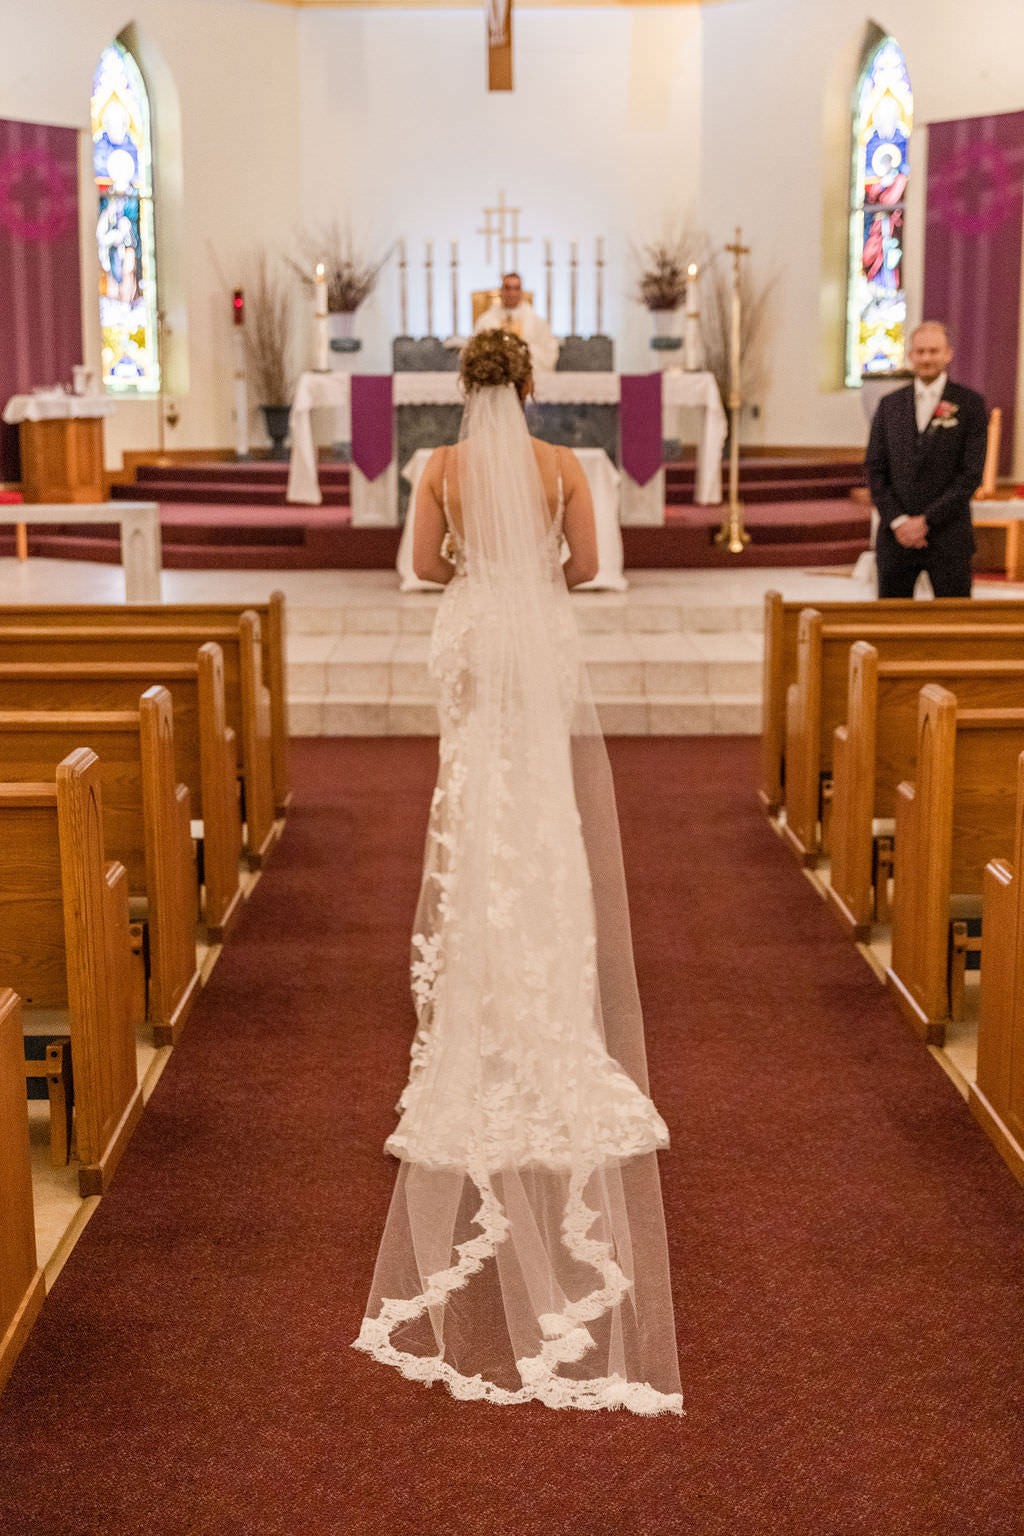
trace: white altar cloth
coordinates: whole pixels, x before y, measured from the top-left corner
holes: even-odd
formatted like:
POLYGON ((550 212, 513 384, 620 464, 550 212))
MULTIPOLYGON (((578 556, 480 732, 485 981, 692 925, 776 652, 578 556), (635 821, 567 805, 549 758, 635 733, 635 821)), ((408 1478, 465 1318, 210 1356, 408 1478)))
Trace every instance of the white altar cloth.
MULTIPOLYGON (((717 504, 722 500, 721 457, 727 429, 726 416, 713 374, 666 371, 662 376, 663 433, 673 435, 671 412, 685 406, 703 409, 702 434, 697 446, 695 500, 700 504, 717 504)), ((291 458, 287 494, 288 501, 317 505, 321 503, 311 411, 325 407, 347 415, 350 407, 351 383, 350 374, 306 372, 300 376, 291 408, 291 458)), ((535 397, 540 404, 618 404, 620 392, 619 374, 609 372, 540 372, 535 379, 535 397)), ((403 371, 393 375, 393 405, 461 404, 463 400, 457 373, 403 371)), ((353 523, 359 523, 353 503, 353 523)), ((379 511, 372 520, 380 524, 379 511)))
MULTIPOLYGON (((594 503, 599 563, 598 574, 593 581, 583 584, 574 590, 602 590, 625 591, 628 585, 623 572, 623 549, 618 512, 620 475, 603 449, 575 449, 586 475, 594 503)), ((409 504, 396 562, 402 592, 438 590, 437 585, 417 578, 413 569, 413 531, 415 502, 420 477, 433 449, 418 449, 401 471, 411 486, 409 504)))
POLYGON ((15 424, 25 421, 37 422, 46 420, 107 417, 117 409, 117 401, 101 396, 81 396, 59 392, 41 392, 27 395, 15 395, 9 398, 3 409, 2 420, 8 424, 15 424))

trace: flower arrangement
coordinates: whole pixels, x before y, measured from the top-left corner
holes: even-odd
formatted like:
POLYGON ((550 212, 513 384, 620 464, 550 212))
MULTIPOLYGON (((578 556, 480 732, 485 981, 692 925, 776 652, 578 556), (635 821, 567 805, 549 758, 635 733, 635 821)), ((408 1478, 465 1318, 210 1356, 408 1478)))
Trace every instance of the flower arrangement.
POLYGON ((317 236, 306 236, 301 243, 305 262, 288 258, 289 264, 305 285, 312 286, 314 266, 322 260, 325 269, 328 313, 335 314, 355 312, 374 290, 380 272, 390 253, 390 249, 377 261, 366 259, 355 250, 351 233, 343 233, 335 221, 317 236))
POLYGON ((289 344, 292 324, 292 296, 277 267, 263 250, 253 259, 253 279, 247 289, 247 323, 245 327, 246 350, 258 401, 262 406, 285 407, 290 403, 293 381, 288 359, 289 344))
POLYGON ((636 291, 637 298, 651 311, 675 311, 686 301, 687 267, 694 258, 689 248, 691 242, 685 239, 664 239, 647 245, 643 249, 642 260, 643 264, 636 291))

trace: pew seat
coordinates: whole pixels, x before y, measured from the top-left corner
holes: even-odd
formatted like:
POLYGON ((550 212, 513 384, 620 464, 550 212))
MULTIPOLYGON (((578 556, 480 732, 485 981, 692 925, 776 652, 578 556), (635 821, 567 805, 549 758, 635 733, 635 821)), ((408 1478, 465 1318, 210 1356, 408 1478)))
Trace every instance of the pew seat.
POLYGON ((243 613, 254 612, 259 619, 262 654, 262 677, 269 692, 271 727, 272 775, 276 814, 285 815, 292 798, 288 749, 286 665, 286 619, 284 594, 279 590, 272 592, 267 602, 156 604, 118 604, 0 605, 0 627, 48 624, 103 627, 187 625, 197 632, 205 626, 222 626, 229 623, 238 624, 243 613))
MULTIPOLYGON (((78 748, 57 765, 52 778, 38 782, 0 783, 0 973, 18 990, 29 1029, 33 1010, 45 1010, 48 1028, 55 1012, 66 1015, 74 1078, 73 1130, 81 1195, 102 1194, 143 1109, 141 1089, 137 1079, 135 1031, 131 1019, 131 952, 126 874, 123 865, 105 858, 99 759, 87 748, 78 748)), ((18 1048, 19 1094, 25 1095, 23 1056, 18 1048)))
POLYGON ((156 1045, 175 1044, 201 987, 195 933, 199 910, 188 788, 175 780, 174 729, 171 695, 163 686, 146 689, 134 711, 0 711, 0 780, 39 781, 76 746, 92 747, 99 759, 106 852, 126 867, 130 916, 140 927, 146 980, 136 1018, 150 1018, 156 1045))
POLYGON ((221 648, 213 642, 201 646, 192 662, 40 662, 0 665, 0 711, 100 711, 137 710, 142 693, 151 685, 163 686, 172 698, 174 738, 174 775, 188 789, 195 835, 201 840, 203 918, 211 941, 224 938, 241 909, 243 894, 240 872, 242 842, 235 734, 227 723, 221 648))
POLYGON ((876 646, 857 640, 849 651, 846 719, 834 732, 830 840, 831 865, 828 899, 837 915, 859 941, 867 939, 873 922, 887 921, 887 889, 895 855, 895 805, 897 784, 915 777, 919 692, 929 682, 951 689, 962 708, 1024 707, 1024 660, 939 660, 882 661, 876 646))
MULTIPOLYGON (((262 676, 262 646, 259 616, 247 609, 235 621, 215 625, 171 624, 132 625, 128 619, 115 628, 92 624, 54 623, 0 625, 0 664, 59 663, 121 664, 134 662, 144 665, 193 662, 200 645, 211 643, 221 647, 226 721, 234 731, 239 748, 247 858, 252 868, 260 867, 271 851, 279 830, 274 814, 269 693, 262 676)), ((150 676, 146 683, 161 682, 159 676, 150 676)))
POLYGON ((828 845, 828 818, 832 786, 832 754, 836 728, 843 723, 847 703, 850 648, 860 639, 876 647, 881 661, 1024 661, 1024 624, 934 623, 930 625, 826 623, 819 609, 805 608, 799 618, 796 681, 788 689, 786 711, 786 758, 784 839, 802 863, 812 868, 828 845))
MULTIPOLYGON (((765 594, 762 698, 763 702, 761 747, 758 792, 760 802, 768 814, 775 815, 782 807, 785 771, 786 703, 788 689, 796 679, 799 614, 809 604, 799 601, 785 601, 777 590, 765 594)), ((955 598, 924 602, 911 599, 817 602, 813 605, 827 624, 881 624, 910 626, 964 622, 976 624, 1024 623, 1024 603, 1017 600, 955 598)))
POLYGON ((1012 851, 1015 834, 1015 793, 1018 759, 1024 748, 1024 709, 959 709, 955 694, 935 684, 926 684, 919 696, 915 780, 898 785, 896 807, 896 852, 892 924, 892 956, 886 979, 901 1009, 917 1033, 930 1044, 943 1045, 947 1026, 957 1016, 967 950, 978 946, 969 942, 968 924, 979 912, 986 864, 1012 851))

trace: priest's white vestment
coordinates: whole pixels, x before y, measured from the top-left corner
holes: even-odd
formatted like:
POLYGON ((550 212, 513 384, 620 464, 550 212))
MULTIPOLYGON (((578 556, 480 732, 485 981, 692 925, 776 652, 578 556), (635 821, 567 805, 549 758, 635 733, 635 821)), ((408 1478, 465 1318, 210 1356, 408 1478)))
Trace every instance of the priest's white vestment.
POLYGON ((530 348, 534 366, 540 370, 553 371, 557 363, 559 346, 546 321, 536 313, 528 301, 524 300, 509 310, 500 301, 493 303, 479 318, 475 327, 476 332, 501 328, 511 331, 523 338, 530 348))

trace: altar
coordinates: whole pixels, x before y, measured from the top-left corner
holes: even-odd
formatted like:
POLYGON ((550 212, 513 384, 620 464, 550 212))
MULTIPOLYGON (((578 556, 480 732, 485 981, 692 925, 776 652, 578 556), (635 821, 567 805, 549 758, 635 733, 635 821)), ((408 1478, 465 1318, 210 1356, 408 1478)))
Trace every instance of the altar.
MULTIPOLYGON (((333 437, 352 442, 352 521, 354 526, 395 526, 399 521, 394 415, 403 406, 461 407, 463 400, 456 372, 409 371, 363 378, 340 372, 306 372, 300 376, 291 410, 291 459, 287 495, 289 502, 321 504, 312 411, 329 410, 334 413, 333 437)), ((647 385, 659 380, 662 421, 658 435, 675 435, 675 414, 683 406, 702 410, 702 424, 697 446, 695 499, 703 505, 721 502, 721 457, 726 431, 726 419, 717 384, 710 372, 669 372, 641 377, 647 385)), ((593 404, 618 410, 635 377, 609 372, 539 372, 534 382, 537 405, 593 404)), ((652 464, 638 480, 623 470, 619 509, 620 521, 653 524, 664 520, 664 470, 652 464)), ((538 436, 544 436, 542 419, 531 424, 538 436)))

